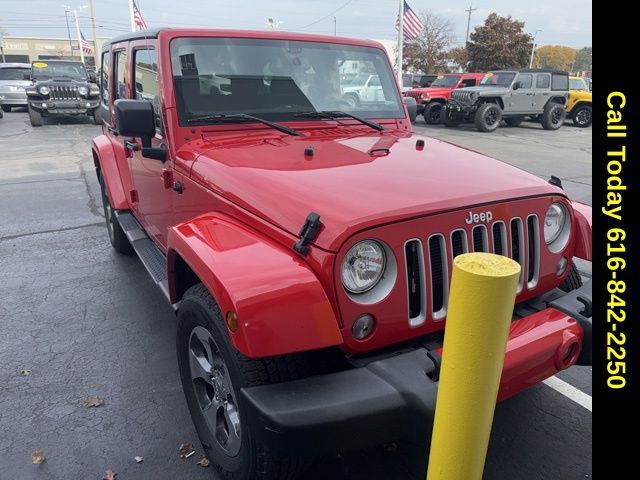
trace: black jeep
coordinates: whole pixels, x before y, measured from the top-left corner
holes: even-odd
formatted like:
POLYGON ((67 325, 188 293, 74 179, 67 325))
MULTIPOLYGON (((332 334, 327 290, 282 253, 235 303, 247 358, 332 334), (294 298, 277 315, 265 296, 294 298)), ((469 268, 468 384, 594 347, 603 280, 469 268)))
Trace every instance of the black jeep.
POLYGON ((71 115, 89 115, 95 124, 101 124, 99 113, 99 89, 95 81, 95 75, 88 73, 83 62, 64 60, 40 60, 32 62, 32 68, 31 79, 33 84, 26 88, 29 115, 32 127, 43 126, 42 116, 71 115))

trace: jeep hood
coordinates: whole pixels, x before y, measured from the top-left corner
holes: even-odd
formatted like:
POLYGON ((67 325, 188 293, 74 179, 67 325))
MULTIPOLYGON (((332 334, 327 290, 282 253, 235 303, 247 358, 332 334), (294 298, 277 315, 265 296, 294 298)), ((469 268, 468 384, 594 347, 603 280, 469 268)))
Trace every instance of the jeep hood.
MULTIPOLYGON (((241 207, 296 236, 309 213, 318 212, 323 226, 314 243, 325 250, 336 251, 348 237, 358 231, 382 224, 453 209, 470 208, 475 205, 520 197, 547 194, 562 194, 561 190, 533 175, 489 157, 436 139, 401 133, 365 131, 355 127, 319 130, 306 137, 281 136, 261 129, 255 134, 193 141, 182 146, 192 159, 195 152, 191 175, 194 180, 241 207), (416 146, 418 138, 426 143, 421 151, 416 146), (307 147, 313 147, 313 156, 303 155, 307 147)), ((176 153, 181 158, 182 149, 176 153)))
POLYGON ((428 87, 422 90, 423 95, 429 94, 427 95, 431 96, 438 96, 442 95, 444 96, 451 92, 454 88, 452 87, 428 87))
POLYGON ((472 87, 467 87, 455 90, 458 92, 478 92, 480 96, 488 96, 505 95, 509 93, 510 89, 506 87, 494 86, 476 86, 472 87))

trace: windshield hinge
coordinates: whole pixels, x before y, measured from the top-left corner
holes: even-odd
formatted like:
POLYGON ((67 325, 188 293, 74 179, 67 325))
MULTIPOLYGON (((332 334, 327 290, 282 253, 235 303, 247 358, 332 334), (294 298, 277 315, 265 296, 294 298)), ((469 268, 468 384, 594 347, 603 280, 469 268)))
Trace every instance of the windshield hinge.
POLYGON ((306 256, 309 250, 309 244, 317 238, 321 226, 320 215, 312 211, 307 217, 303 226, 300 231, 300 240, 293 245, 293 249, 301 255, 306 256))

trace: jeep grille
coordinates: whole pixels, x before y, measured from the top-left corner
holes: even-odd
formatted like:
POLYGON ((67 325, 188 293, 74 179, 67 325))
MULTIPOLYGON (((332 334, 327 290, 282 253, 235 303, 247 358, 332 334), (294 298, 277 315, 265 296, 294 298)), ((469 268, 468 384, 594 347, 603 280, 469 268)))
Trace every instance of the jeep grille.
POLYGON ((50 98, 56 100, 72 100, 81 99, 79 94, 76 86, 58 85, 54 85, 50 87, 50 98))
POLYGON ((454 99, 460 103, 465 104, 469 104, 473 103, 472 98, 474 97, 473 96, 472 92, 458 90, 454 90, 451 94, 452 98, 454 99))
POLYGON ((522 266, 517 292, 520 293, 523 289, 532 290, 537 286, 540 268, 540 232, 538 215, 532 214, 524 218, 518 217, 511 219, 508 226, 501 219, 489 224, 457 229, 448 234, 436 233, 424 239, 412 239, 405 244, 405 255, 409 308, 409 325, 414 326, 422 324, 428 317, 435 321, 443 319, 446 315, 449 293, 449 274, 451 267, 449 260, 462 253, 470 252, 489 252, 507 256, 518 262, 522 266))
POLYGON ((409 90, 405 92, 405 96, 409 96, 414 98, 418 101, 419 100, 421 100, 421 92, 420 92, 416 90, 409 90))

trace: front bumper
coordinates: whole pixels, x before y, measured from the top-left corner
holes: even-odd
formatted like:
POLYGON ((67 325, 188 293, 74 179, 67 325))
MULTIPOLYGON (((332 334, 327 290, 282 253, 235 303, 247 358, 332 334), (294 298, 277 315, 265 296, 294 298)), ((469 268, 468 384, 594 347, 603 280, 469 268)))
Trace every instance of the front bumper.
POLYGON ((29 105, 30 107, 45 114, 54 115, 60 114, 69 115, 84 115, 89 114, 99 106, 99 99, 58 100, 47 99, 39 100, 33 100, 29 99, 29 105))
POLYGON ((0 88, 0 104, 2 105, 14 107, 23 107, 27 106, 27 98, 24 89, 20 91, 8 91, 0 88))
MULTIPOLYGON (((372 359, 358 359, 353 369, 290 382, 241 389, 243 414, 258 427, 255 434, 274 449, 302 455, 336 452, 403 440, 421 444, 430 442, 437 392, 441 346, 433 342, 372 359)), ((498 401, 508 398, 577 363, 591 362, 591 282, 568 294, 552 291, 546 300, 542 297, 517 309, 527 315, 512 321, 505 357, 498 401), (544 309, 535 311, 542 304, 544 309)))
POLYGON ((461 103, 451 98, 445 106, 443 113, 446 112, 450 118, 468 118, 474 115, 478 107, 476 104, 469 105, 461 103))

